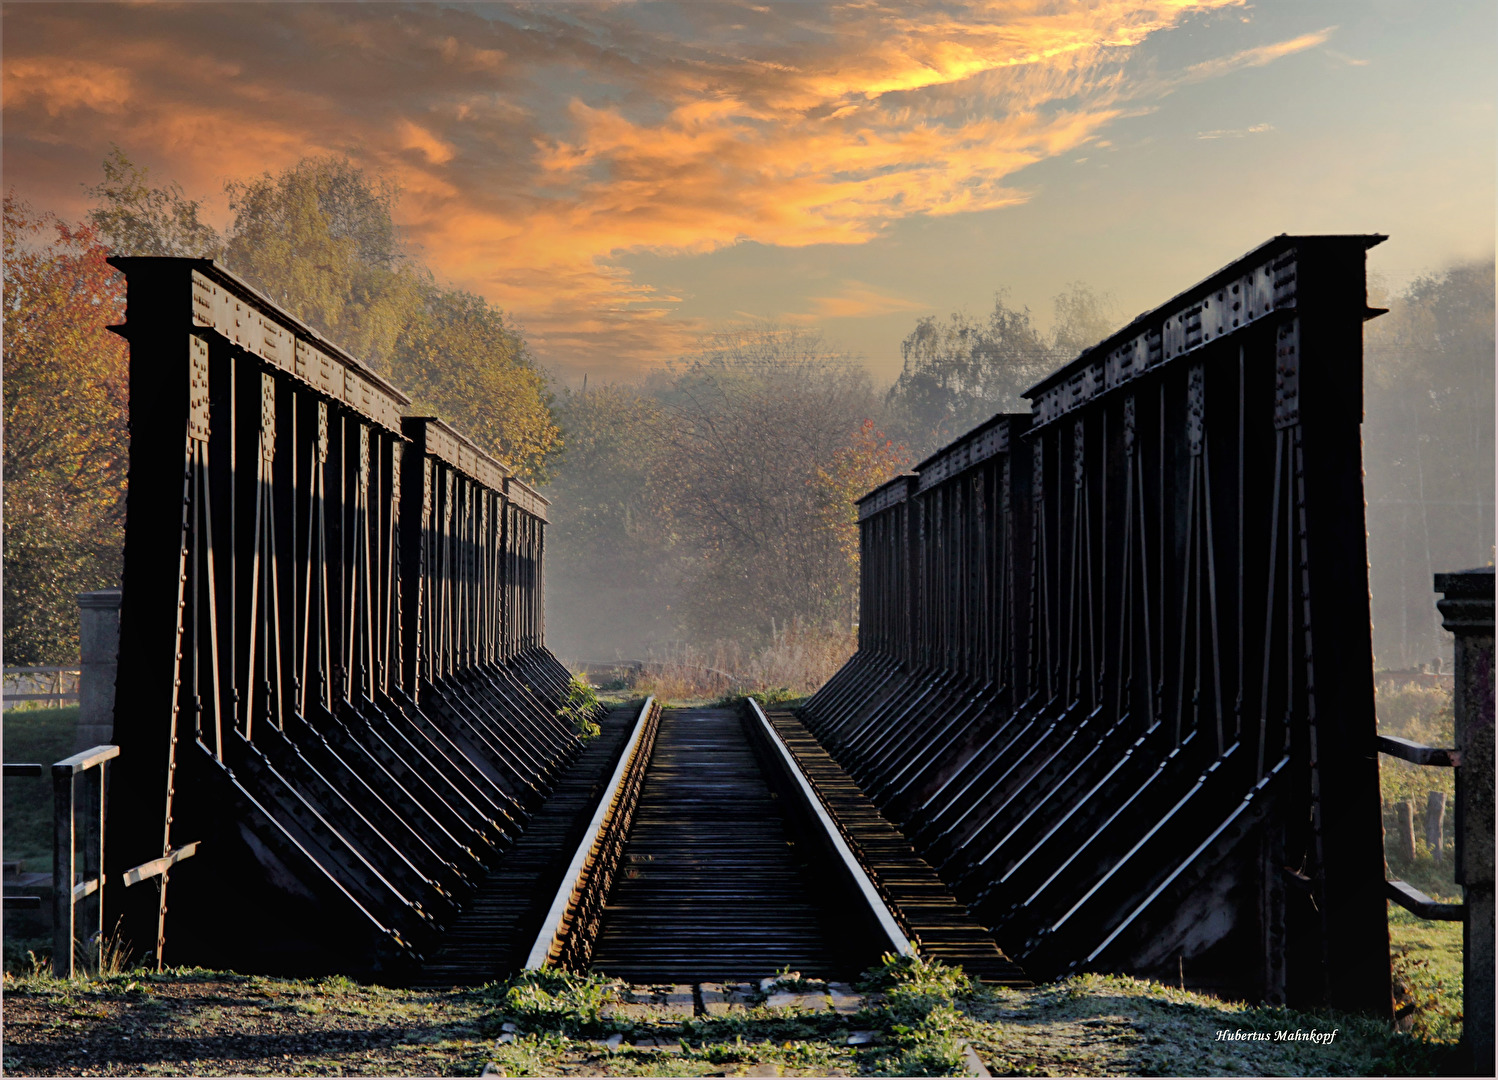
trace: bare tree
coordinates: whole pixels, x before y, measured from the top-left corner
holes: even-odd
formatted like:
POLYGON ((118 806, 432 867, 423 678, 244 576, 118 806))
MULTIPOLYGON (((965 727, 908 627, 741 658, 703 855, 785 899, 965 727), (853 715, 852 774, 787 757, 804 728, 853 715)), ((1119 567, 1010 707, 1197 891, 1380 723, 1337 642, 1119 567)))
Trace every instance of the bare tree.
POLYGON ((979 321, 964 312, 954 312, 947 320, 923 317, 901 344, 903 370, 888 395, 889 426, 921 457, 999 412, 1029 411, 1022 392, 1056 368, 1106 336, 1116 325, 1111 297, 1077 281, 1054 298, 1055 321, 1049 341, 1035 326, 1028 308, 1010 307, 1004 290, 998 293, 986 321, 979 321))
POLYGON ((824 510, 837 499, 834 487, 878 483, 888 463, 873 455, 865 468, 830 468, 855 450, 879 404, 864 368, 829 350, 818 336, 798 330, 765 324, 706 337, 663 394, 665 454, 651 481, 659 516, 687 552, 684 622, 697 636, 759 639, 770 635, 773 625, 795 618, 824 622, 848 619, 856 583, 857 565, 824 510))

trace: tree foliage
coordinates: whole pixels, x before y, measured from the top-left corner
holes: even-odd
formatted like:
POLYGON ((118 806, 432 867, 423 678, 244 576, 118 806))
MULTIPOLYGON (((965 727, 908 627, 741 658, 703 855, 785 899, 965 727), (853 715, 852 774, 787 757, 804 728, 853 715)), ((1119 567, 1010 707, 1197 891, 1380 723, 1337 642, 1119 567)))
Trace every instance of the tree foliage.
POLYGON ((711 333, 678 365, 635 386, 604 386, 564 394, 560 411, 567 442, 548 495, 553 499, 549 599, 561 649, 597 657, 685 643, 708 649, 727 639, 752 650, 796 624, 813 637, 855 622, 858 566, 856 499, 909 463, 909 456, 876 428, 879 400, 864 369, 807 332, 764 324, 711 333))
POLYGON ((235 220, 223 236, 202 219, 202 204, 174 182, 161 187, 117 145, 102 162, 103 180, 88 191, 96 202, 87 225, 70 226, 5 197, 5 647, 14 663, 71 662, 77 657, 74 593, 113 584, 118 578, 128 437, 125 346, 104 328, 123 319, 123 280, 104 260, 110 254, 218 258, 289 312, 403 386, 418 408, 441 415, 530 480, 545 478, 545 461, 561 447, 548 381, 511 320, 480 297, 436 284, 433 274, 407 253, 393 215, 397 189, 342 157, 306 158, 284 171, 226 184, 235 220))
POLYGON ((124 299, 120 276, 104 261, 108 253, 92 225, 73 226, 31 208, 7 192, 4 202, 4 651, 8 665, 72 664, 78 655, 76 593, 118 585, 123 535, 124 494, 128 459, 128 377, 125 345, 105 327, 123 319, 124 299))
POLYGON ((148 186, 150 171, 133 163, 116 143, 102 163, 105 180, 87 190, 97 204, 87 215, 102 241, 114 254, 218 258, 223 252, 223 240, 212 226, 200 220, 201 202, 186 198, 181 186, 174 182, 163 188, 148 186))
POLYGON ((345 157, 307 157, 277 175, 226 184, 235 218, 225 251, 225 263, 268 295, 276 303, 380 372, 387 371, 398 338, 421 310, 432 276, 409 261, 392 214, 398 191, 392 184, 368 174, 345 157))
POLYGON ((873 419, 865 419, 846 444, 834 450, 825 466, 819 464, 815 483, 818 522, 830 533, 848 564, 857 568, 860 552, 859 532, 857 518, 857 500, 876 487, 892 478, 911 463, 908 451, 878 430, 873 419))
POLYGON ((1368 324, 1366 335, 1364 448, 1375 653, 1381 667, 1406 668, 1431 660, 1447 650, 1432 590, 1432 574, 1490 564, 1493 558, 1494 516, 1494 263, 1490 260, 1455 265, 1417 279, 1389 302, 1390 313, 1368 324))
POLYGON ((828 509, 839 488, 901 459, 899 454, 860 454, 860 437, 873 446, 884 441, 863 424, 875 414, 878 403, 864 368, 831 354, 819 337, 804 332, 763 325, 708 337, 661 397, 667 418, 665 452, 653 478, 660 520, 669 526, 687 554, 682 616, 685 627, 698 638, 736 636, 752 641, 770 635, 773 625, 797 618, 814 623, 853 621, 858 567, 828 509))
POLYGON ((421 303, 405 324, 395 344, 389 376, 413 397, 412 411, 432 410, 489 450, 528 480, 545 480, 547 458, 560 447, 561 433, 554 415, 547 379, 530 355, 523 337, 498 309, 472 293, 432 287, 425 289, 421 303))
POLYGON ((545 460, 561 445, 547 379, 529 351, 522 335, 504 313, 474 294, 437 285, 433 274, 410 255, 394 218, 398 188, 341 156, 308 157, 280 172, 225 184, 234 221, 224 238, 200 220, 201 202, 186 197, 178 184, 152 188, 149 174, 116 146, 103 163, 104 182, 89 190, 100 203, 89 216, 115 254, 214 256, 283 308, 391 379, 412 396, 415 409, 438 413, 530 480, 545 479, 545 460))
POLYGON ((927 453, 1000 411, 1020 411, 1024 406, 1021 392, 1051 368, 1055 359, 1033 323, 1028 309, 1009 308, 1001 292, 986 320, 980 323, 965 312, 954 312, 946 321, 924 316, 901 344, 902 372, 886 397, 898 431, 919 455, 927 453))
POLYGON ((1116 317, 1114 298, 1110 293, 1100 293, 1084 282, 1074 281, 1068 284, 1063 292, 1053 297, 1053 324, 1051 334, 1051 348, 1058 364, 1067 362, 1097 344, 1119 328, 1122 321, 1116 317))

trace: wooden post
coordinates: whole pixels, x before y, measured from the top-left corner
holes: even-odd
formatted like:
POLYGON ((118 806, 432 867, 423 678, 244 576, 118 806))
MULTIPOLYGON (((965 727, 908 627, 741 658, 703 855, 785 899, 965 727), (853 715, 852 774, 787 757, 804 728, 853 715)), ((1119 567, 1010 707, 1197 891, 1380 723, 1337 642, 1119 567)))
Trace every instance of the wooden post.
POLYGON ((74 917, 73 888, 76 878, 76 860, 74 798, 75 787, 73 769, 69 766, 54 765, 52 770, 54 799, 53 902, 54 907, 53 930, 53 974, 60 979, 71 979, 74 968, 74 917))
POLYGON ((1400 857, 1408 864, 1413 863, 1415 857, 1413 811, 1411 801, 1403 800, 1395 804, 1395 814, 1398 836, 1400 857))
POLYGON ((1432 791, 1428 794, 1424 823, 1426 838, 1434 860, 1437 864, 1443 863, 1444 829, 1444 816, 1446 805, 1446 796, 1444 792, 1432 791))

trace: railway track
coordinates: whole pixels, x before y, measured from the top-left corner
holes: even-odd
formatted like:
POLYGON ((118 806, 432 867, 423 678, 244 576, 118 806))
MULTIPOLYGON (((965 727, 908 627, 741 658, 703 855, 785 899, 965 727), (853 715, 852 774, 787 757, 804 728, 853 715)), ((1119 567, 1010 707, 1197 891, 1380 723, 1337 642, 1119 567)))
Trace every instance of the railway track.
POLYGON ((848 980, 889 952, 919 951, 957 965, 984 981, 1021 986, 1028 981, 888 822, 791 714, 748 708, 661 709, 649 700, 641 707, 613 712, 604 722, 604 732, 560 778, 555 790, 429 960, 422 981, 430 985, 484 982, 526 967, 557 966, 605 973, 634 984, 740 982, 791 969, 810 979, 848 980))
POLYGON ((778 796, 761 769, 736 709, 669 710, 664 715, 620 868, 604 911, 591 959, 593 968, 635 983, 754 979, 785 967, 838 979, 853 976, 850 947, 838 948, 836 913, 818 901, 819 882, 811 844, 799 839, 781 811, 778 796))

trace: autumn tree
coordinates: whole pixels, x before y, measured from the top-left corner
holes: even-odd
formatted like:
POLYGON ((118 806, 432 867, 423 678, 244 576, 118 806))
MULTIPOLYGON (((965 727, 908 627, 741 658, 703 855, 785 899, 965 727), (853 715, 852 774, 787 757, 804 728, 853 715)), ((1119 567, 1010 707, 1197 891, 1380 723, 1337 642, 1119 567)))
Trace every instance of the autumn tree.
POLYGON ((346 157, 307 157, 280 173, 226 184, 234 219, 224 254, 226 265, 268 295, 273 301, 382 373, 387 371, 399 336, 418 314, 431 283, 431 274, 409 259, 392 214, 398 191, 392 183, 370 175, 346 157))
POLYGON ((980 322, 960 310, 944 320, 929 316, 921 319, 901 344, 902 372, 886 397, 894 427, 918 455, 925 454, 1000 411, 1022 411, 1026 406, 1021 392, 1054 367, 1054 354, 1034 325, 1028 309, 1009 307, 1001 292, 986 320, 980 322))
POLYGON ((103 161, 104 180, 87 191, 97 204, 87 215, 103 243, 115 254, 149 256, 221 257, 224 243, 215 228, 200 219, 201 201, 187 198, 179 183, 173 182, 164 187, 151 187, 149 170, 131 161, 117 144, 112 144, 111 152, 103 161))
POLYGON ((92 225, 73 226, 32 209, 8 192, 4 199, 4 642, 5 662, 16 665, 72 664, 78 656, 76 593, 118 585, 121 566, 125 485, 128 460, 128 376, 125 344, 105 328, 124 319, 122 280, 105 261, 108 252, 92 225))
POLYGON ((459 290, 427 287, 394 344, 389 375, 413 397, 412 411, 431 410, 486 447, 528 481, 545 480, 547 458, 561 447, 561 433, 552 410, 553 399, 546 377, 529 352, 523 337, 503 313, 477 295, 459 290))
POLYGON ((1100 293, 1085 282, 1074 281, 1052 299, 1053 319, 1049 343, 1057 365, 1066 363, 1100 342, 1122 326, 1124 321, 1118 317, 1114 298, 1111 293, 1100 293))
POLYGON ((152 186, 149 174, 116 146, 103 163, 104 181, 89 190, 99 203, 89 216, 115 254, 215 256, 284 309, 392 380, 413 397, 413 409, 440 414, 531 481, 545 478, 545 461, 560 445, 548 381, 513 322, 479 295, 438 285, 434 274, 410 254, 394 217, 398 188, 341 156, 307 157, 280 172, 225 184, 234 221, 223 237, 200 219, 202 203, 185 195, 179 185, 152 186))
POLYGON ((814 485, 817 495, 817 516, 820 526, 828 531, 850 566, 857 567, 860 554, 857 501, 873 489, 889 480, 911 464, 909 452, 878 429, 872 419, 865 419, 846 444, 836 449, 826 463, 818 466, 814 485))

